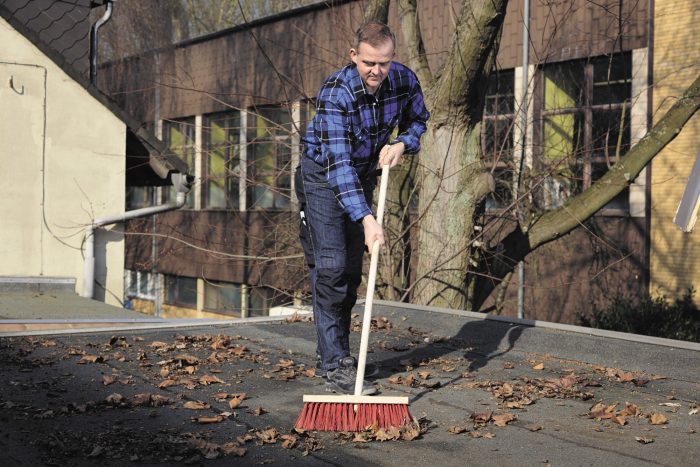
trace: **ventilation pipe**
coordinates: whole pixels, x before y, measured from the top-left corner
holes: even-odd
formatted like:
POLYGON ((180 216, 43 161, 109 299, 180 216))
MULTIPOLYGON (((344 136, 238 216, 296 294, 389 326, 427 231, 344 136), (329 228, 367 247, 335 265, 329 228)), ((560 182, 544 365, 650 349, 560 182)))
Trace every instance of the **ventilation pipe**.
POLYGON ((107 225, 123 222, 128 220, 152 215, 168 211, 179 209, 186 203, 186 198, 191 186, 191 176, 179 173, 171 174, 171 180, 177 191, 176 202, 128 211, 120 214, 94 219, 92 223, 86 229, 84 243, 84 259, 83 284, 81 296, 87 298, 93 298, 94 292, 94 278, 95 268, 94 245, 95 230, 100 227, 107 225))
POLYGON ((91 84, 96 85, 97 64, 98 48, 98 29, 101 27, 111 19, 113 8, 113 4, 115 0, 106 0, 106 9, 104 15, 91 27, 90 34, 90 80, 91 84))

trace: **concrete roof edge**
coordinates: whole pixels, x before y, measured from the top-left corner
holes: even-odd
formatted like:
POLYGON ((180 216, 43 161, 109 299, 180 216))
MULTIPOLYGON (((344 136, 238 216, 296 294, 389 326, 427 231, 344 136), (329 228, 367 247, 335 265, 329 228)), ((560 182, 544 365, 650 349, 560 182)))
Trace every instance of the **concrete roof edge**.
POLYGON ((374 304, 397 308, 405 308, 418 311, 425 311, 462 316, 469 318, 496 321, 506 323, 571 332, 592 336, 616 339, 628 341, 696 351, 700 353, 700 343, 641 335, 566 324, 494 315, 484 313, 429 306, 416 305, 400 302, 374 300, 374 304))
MULTIPOLYGON (((107 319, 79 320, 25 320, 2 320, 0 323, 19 324, 53 324, 84 323, 119 322, 119 325, 114 326, 92 327, 71 329, 49 330, 37 330, 17 331, 0 333, 0 338, 9 337, 40 336, 82 334, 99 333, 103 332, 146 331, 158 329, 172 329, 195 328, 206 326, 225 327, 236 325, 245 325, 272 322, 281 322, 287 320, 290 316, 284 315, 282 316, 268 316, 245 318, 234 318, 229 320, 213 319, 162 319, 158 320, 154 318, 141 320, 131 319, 111 320, 107 319)), ((296 315, 303 316, 311 315, 311 311, 298 311, 296 315)))

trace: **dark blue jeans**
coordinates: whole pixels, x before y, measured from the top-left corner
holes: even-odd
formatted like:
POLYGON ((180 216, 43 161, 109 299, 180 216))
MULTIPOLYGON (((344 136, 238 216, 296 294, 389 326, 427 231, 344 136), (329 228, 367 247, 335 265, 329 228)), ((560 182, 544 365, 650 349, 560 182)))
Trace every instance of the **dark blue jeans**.
MULTIPOLYGON (((350 355, 349 342, 351 311, 357 300, 357 289, 361 281, 363 255, 365 250, 362 222, 353 222, 340 206, 328 184, 324 168, 304 156, 295 173, 295 189, 300 206, 300 238, 309 270, 315 326, 317 333, 317 353, 321 358, 322 369, 327 370, 337 368, 339 359, 350 355)), ((376 180, 367 180, 362 183, 366 200, 370 206, 376 180)))

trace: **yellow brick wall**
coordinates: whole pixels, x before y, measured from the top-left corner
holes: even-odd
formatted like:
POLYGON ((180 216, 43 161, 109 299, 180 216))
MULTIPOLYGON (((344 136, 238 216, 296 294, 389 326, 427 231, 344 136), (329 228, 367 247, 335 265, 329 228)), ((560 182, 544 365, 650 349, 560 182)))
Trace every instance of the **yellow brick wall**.
MULTIPOLYGON (((691 286, 700 287, 700 225, 691 233, 683 233, 672 221, 700 146, 700 115, 696 114, 686 125, 678 137, 657 156, 652 163, 651 200, 650 290, 651 294, 662 294, 674 299, 691 286)), ((654 20, 653 69, 654 80, 653 99, 653 119, 656 123, 674 101, 700 73, 700 8, 695 0, 655 0, 654 20)), ((700 290, 695 296, 696 303, 700 303, 700 290)))

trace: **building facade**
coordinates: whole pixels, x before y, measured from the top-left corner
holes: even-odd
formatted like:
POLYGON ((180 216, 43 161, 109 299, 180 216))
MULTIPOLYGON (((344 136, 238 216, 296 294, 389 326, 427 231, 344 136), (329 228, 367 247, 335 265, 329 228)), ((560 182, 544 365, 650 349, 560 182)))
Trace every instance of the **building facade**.
MULTIPOLYGON (((364 12, 362 0, 316 4, 108 65, 100 86, 148 125, 194 169, 197 182, 189 208, 130 225, 126 253, 128 291, 141 308, 179 316, 253 316, 305 298, 305 269, 296 237, 296 214, 291 173, 299 159, 299 136, 313 112, 314 93, 327 74, 348 62, 347 52, 364 12)), ((531 1, 528 63, 523 63, 523 3, 510 2, 486 102, 482 140, 484 158, 497 180, 496 190, 486 202, 485 217, 509 219, 508 208, 521 171, 537 181, 530 197, 537 210, 560 207, 566 200, 592 184, 646 133, 659 114, 657 88, 659 57, 668 46, 656 26, 667 10, 692 17, 692 2, 677 10, 664 1, 647 2, 570 0, 562 2, 531 1)), ((575 323, 576 314, 620 294, 633 299, 647 292, 662 278, 657 261, 661 246, 652 227, 662 232, 676 227, 656 215, 657 188, 653 165, 592 219, 563 238, 537 250, 526 260, 522 285, 526 318, 575 323)), ((417 4, 429 64, 436 73, 449 50, 461 1, 439 0, 417 4)), ((396 2, 392 2, 388 23, 397 33, 397 61, 405 60, 408 53, 402 40, 396 2)), ((168 193, 134 188, 129 196, 136 206, 165 198, 168 193)), ((502 313, 515 314, 519 284, 513 279, 503 295, 502 313)), ((691 279, 682 267, 673 269, 674 291, 691 279)), ((688 25, 688 38, 673 38, 691 49, 697 26, 688 25)), ((668 94, 677 96, 687 78, 682 78, 668 94)), ((685 130, 691 149, 698 137, 685 130)), ((667 62, 670 71, 683 66, 682 62, 667 62)), ((497 249, 498 234, 487 240, 497 249)), ((668 195, 669 206, 681 198, 668 195)), ((692 49, 685 57, 692 62, 692 49)))

